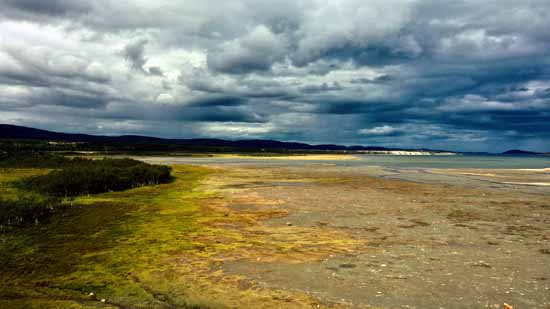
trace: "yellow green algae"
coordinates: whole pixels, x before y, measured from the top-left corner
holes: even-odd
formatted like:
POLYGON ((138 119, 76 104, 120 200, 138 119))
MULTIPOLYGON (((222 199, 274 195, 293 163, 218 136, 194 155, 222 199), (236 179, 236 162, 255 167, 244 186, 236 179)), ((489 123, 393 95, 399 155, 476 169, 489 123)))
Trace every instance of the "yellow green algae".
MULTIPOLYGON (((253 203, 266 206, 263 211, 254 213, 236 212, 226 206, 232 202, 218 190, 226 185, 225 171, 193 166, 173 165, 174 181, 168 184, 138 188, 126 191, 101 194, 65 200, 67 210, 38 225, 23 229, 6 230, 0 234, 0 308, 85 308, 89 307, 148 308, 187 308, 262 307, 266 308, 295 307, 308 307, 320 305, 315 299, 303 293, 260 288, 256 283, 242 276, 227 275, 214 267, 223 261, 241 259, 280 261, 291 263, 323 258, 328 254, 343 252, 356 244, 346 236, 300 227, 271 227, 259 224, 263 219, 286 215, 267 206, 272 202, 250 197, 253 203)), ((0 176, 0 190, 16 192, 6 183, 22 177, 44 172, 44 170, 13 170, 0 176)))
MULTIPOLYGON (((123 192, 111 193, 66 200, 70 207, 62 214, 54 216, 48 222, 24 229, 14 229, 2 232, 0 244, 0 307, 64 307, 85 306, 98 302, 102 305, 162 306, 171 304, 146 288, 140 277, 147 277, 150 272, 158 272, 169 266, 161 263, 170 253, 179 250, 195 250, 197 246, 186 235, 200 231, 198 200, 208 197, 206 193, 195 190, 201 179, 209 173, 207 169, 195 167, 180 167, 174 169, 175 181, 169 184, 139 188, 123 192)), ((2 193, 18 194, 7 182, 41 172, 36 170, 7 170, 2 172, 2 193)), ((182 302, 182 306, 191 305, 182 302)))

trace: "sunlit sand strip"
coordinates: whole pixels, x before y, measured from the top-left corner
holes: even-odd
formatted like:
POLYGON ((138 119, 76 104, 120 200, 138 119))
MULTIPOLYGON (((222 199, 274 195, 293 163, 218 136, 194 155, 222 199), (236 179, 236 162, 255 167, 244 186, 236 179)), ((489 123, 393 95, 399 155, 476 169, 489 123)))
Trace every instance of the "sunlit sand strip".
POLYGON ((503 182, 501 183, 508 184, 520 185, 537 186, 550 186, 550 182, 503 182))
POLYGON ((503 177, 502 175, 498 175, 490 173, 454 173, 456 174, 470 176, 477 176, 494 177, 503 177))
MULTIPOLYGON (((444 174, 460 175, 469 176, 494 177, 498 177, 502 178, 511 177, 517 176, 520 172, 537 173, 550 173, 550 168, 544 168, 540 169, 500 169, 495 173, 481 172, 483 171, 477 172, 463 172, 459 170, 451 169, 431 169, 431 172, 435 173, 444 174)), ((527 173, 524 174, 528 175, 527 173)))
POLYGON ((550 168, 543 168, 539 169, 517 169, 520 171, 538 172, 550 172, 550 168))
POLYGON ((337 161, 358 160, 359 158, 355 156, 351 155, 303 155, 281 156, 252 156, 232 154, 220 154, 213 157, 220 158, 228 158, 245 159, 268 160, 289 160, 324 161, 337 161))
POLYGON ((432 170, 433 173, 438 174, 456 175, 465 176, 487 177, 496 178, 506 178, 511 176, 503 175, 499 175, 492 173, 483 173, 465 172, 461 172, 453 170, 432 170))

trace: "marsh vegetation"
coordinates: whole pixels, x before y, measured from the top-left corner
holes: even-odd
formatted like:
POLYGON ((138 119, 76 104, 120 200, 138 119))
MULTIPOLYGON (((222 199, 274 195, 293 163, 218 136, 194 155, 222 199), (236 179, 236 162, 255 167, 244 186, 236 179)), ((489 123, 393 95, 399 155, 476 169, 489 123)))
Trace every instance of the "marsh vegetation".
POLYGON ((208 307, 196 301, 192 303, 182 292, 173 299, 164 295, 172 293, 165 277, 156 273, 168 267, 163 261, 172 252, 179 250, 193 250, 195 246, 176 237, 182 233, 192 233, 199 228, 196 219, 198 194, 191 192, 208 171, 202 168, 179 167, 174 171, 168 167, 150 165, 132 160, 90 160, 58 158, 33 154, 33 159, 18 158, 18 168, 1 168, 0 173, 0 212, 3 226, 0 232, 0 308, 60 308, 140 306, 151 307, 171 307, 173 302, 184 308, 208 307), (102 179, 113 177, 117 182, 100 183, 102 179))
POLYGON ((71 159, 55 155, 30 152, 32 153, 18 153, 4 154, 0 161, 4 174, 10 174, 10 170, 17 168, 35 169, 37 173, 32 173, 3 185, 0 197, 0 226, 25 225, 32 223, 37 224, 51 215, 64 209, 68 202, 62 198, 116 191, 121 191, 146 185, 155 185, 171 181, 170 166, 152 165, 130 159, 110 159, 94 160, 79 158, 71 159))
MULTIPOLYGON (((394 307, 410 304, 427 307, 458 304, 476 307, 505 301, 516 306, 548 303, 548 230, 544 228, 549 212, 546 188, 523 188, 497 187, 495 182, 466 181, 463 171, 451 171, 456 183, 439 183, 449 180, 437 172, 392 169, 392 174, 407 179, 425 179, 426 183, 380 178, 381 168, 353 169, 315 164, 299 165, 260 164, 209 168, 179 164, 172 165, 172 182, 156 185, 145 185, 121 191, 100 193, 52 194, 22 185, 27 181, 44 178, 56 171, 69 170, 74 159, 64 159, 63 167, 55 167, 4 169, 0 174, 1 197, 27 194, 61 200, 62 207, 39 223, 10 227, 0 232, 0 308, 118 307, 123 308, 270 307, 365 306, 394 307), (433 297, 428 297, 419 286, 427 287, 433 297)), ((546 178, 546 171, 516 171, 513 177, 546 178)))

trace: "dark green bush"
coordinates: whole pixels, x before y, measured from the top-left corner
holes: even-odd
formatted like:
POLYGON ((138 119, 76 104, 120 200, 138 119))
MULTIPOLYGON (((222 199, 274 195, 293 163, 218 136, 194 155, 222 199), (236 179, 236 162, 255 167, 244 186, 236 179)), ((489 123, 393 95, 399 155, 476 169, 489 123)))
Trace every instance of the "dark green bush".
POLYGON ((168 166, 150 165, 139 161, 128 159, 115 159, 93 160, 81 159, 77 158, 66 164, 64 168, 53 171, 45 175, 37 176, 25 179, 20 183, 23 188, 54 196, 66 197, 115 191, 120 191, 145 185, 154 185, 169 182, 171 179, 171 170, 168 166))
POLYGON ((12 154, 0 153, 0 168, 54 168, 48 174, 30 177, 11 184, 23 189, 12 199, 0 196, 0 226, 20 226, 41 221, 62 208, 61 198, 82 195, 124 190, 141 186, 165 183, 171 180, 171 170, 169 166, 151 165, 133 159, 113 159, 93 160, 81 158, 70 159, 54 155, 37 153, 12 154))
POLYGON ((67 164, 71 163, 73 160, 60 156, 46 153, 38 152, 5 152, 0 154, 0 168, 59 168, 67 164))
POLYGON ((22 194, 14 199, 7 199, 0 196, 0 227, 5 226, 20 226, 32 224, 36 224, 45 219, 55 212, 61 210, 61 201, 59 198, 53 197, 42 196, 38 194, 22 194))

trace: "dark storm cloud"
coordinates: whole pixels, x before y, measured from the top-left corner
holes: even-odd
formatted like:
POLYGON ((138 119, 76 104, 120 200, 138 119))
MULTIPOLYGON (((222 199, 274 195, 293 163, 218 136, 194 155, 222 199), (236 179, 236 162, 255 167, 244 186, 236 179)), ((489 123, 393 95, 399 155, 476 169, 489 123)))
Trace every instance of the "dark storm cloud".
POLYGON ((100 110, 93 116, 108 119, 121 119, 144 120, 158 120, 184 122, 232 122, 255 123, 261 123, 267 121, 263 117, 246 108, 233 105, 208 105, 196 104, 196 101, 190 104, 185 104, 169 105, 165 104, 157 105, 152 105, 145 102, 119 102, 115 101, 110 104, 108 109, 100 110))
MULTIPOLYGON (((420 51, 402 49, 401 46, 393 46, 390 42, 386 43, 384 42, 379 45, 367 46, 356 46, 351 43, 348 43, 343 46, 334 46, 319 56, 320 58, 341 60, 343 61, 350 60, 358 66, 383 66, 395 64, 400 64, 408 62, 420 57, 420 51)), ((294 64, 300 65, 307 64, 298 61, 294 64)))
POLYGON ((7 17, 14 17, 18 15, 35 15, 58 16, 63 16, 63 15, 83 13, 91 9, 91 7, 88 3, 88 1, 72 0, 0 0, 0 7, 3 9, 1 14, 7 17))
POLYGON ((550 111, 548 108, 545 110, 528 110, 524 111, 520 110, 501 111, 497 110, 477 111, 463 111, 459 113, 445 114, 441 114, 439 121, 455 127, 480 130, 489 130, 500 131, 511 130, 520 136, 549 136, 550 128, 550 111))
POLYGON ((392 76, 388 75, 383 75, 373 78, 363 78, 351 79, 349 82, 352 84, 360 84, 379 83, 385 83, 394 80, 394 78, 392 76))
POLYGON ((31 88, 26 92, 15 97, 5 96, 0 99, 0 105, 9 106, 11 110, 26 110, 26 109, 38 106, 60 106, 69 108, 82 109, 99 110, 104 109, 111 100, 118 99, 115 97, 110 97, 108 94, 99 92, 90 92, 69 90, 67 89, 61 90, 53 88, 31 88))
POLYGON ((550 31, 550 2, 541 0, 514 1, 510 0, 469 1, 433 0, 409 1, 387 0, 345 0, 340 2, 301 0, 256 1, 252 0, 191 2, 155 1, 76 1, 0 0, 0 110, 5 111, 0 121, 46 121, 40 116, 62 112, 65 118, 80 122, 84 116, 94 134, 101 128, 107 133, 137 131, 154 135, 165 134, 173 128, 199 123, 192 132, 198 135, 225 137, 279 138, 322 143, 365 143, 382 145, 500 151, 507 147, 524 147, 534 150, 550 150, 550 31))
POLYGON ((331 114, 375 114, 373 113, 380 114, 386 112, 391 112, 399 110, 403 107, 386 102, 379 102, 375 101, 371 102, 359 101, 343 101, 341 102, 325 102, 321 104, 318 104, 318 112, 322 113, 331 114))
POLYGON ((19 85, 33 87, 52 87, 57 86, 70 88, 74 86, 78 88, 85 88, 85 85, 81 84, 79 86, 78 82, 103 84, 109 81, 108 76, 99 76, 89 75, 84 73, 80 74, 73 72, 52 72, 35 70, 23 71, 18 71, 4 70, 0 69, 0 83, 14 85, 19 85))
POLYGON ((160 67, 152 66, 147 69, 147 71, 150 75, 159 76, 163 76, 164 74, 161 68, 160 67))
POLYGON ((213 109, 190 109, 186 111, 181 111, 177 120, 184 120, 204 122, 234 122, 255 123, 264 121, 262 118, 255 116, 250 113, 244 111, 219 108, 213 109))
POLYGON ((148 39, 143 39, 129 44, 125 47, 124 54, 132 69, 139 70, 144 70, 143 67, 147 61, 145 57, 145 46, 148 42, 148 39))
POLYGON ((105 107, 112 98, 106 97, 98 94, 76 93, 71 93, 55 90, 52 91, 48 90, 46 91, 40 91, 27 98, 26 101, 34 105, 58 105, 76 108, 95 109, 100 109, 105 107))
POLYGON ((154 66, 148 68, 144 67, 148 60, 145 55, 145 47, 149 41, 146 39, 142 39, 128 44, 124 49, 123 54, 132 69, 143 73, 147 75, 160 76, 164 75, 162 70, 160 67, 154 66))
POLYGON ((191 74, 190 76, 180 77, 179 81, 184 84, 192 90, 197 91, 216 96, 239 98, 263 98, 268 99, 287 98, 285 99, 295 98, 295 94, 283 84, 272 80, 268 81, 258 81, 253 78, 239 78, 238 83, 232 83, 229 85, 219 85, 213 76, 201 74, 191 74))
POLYGON ((227 106, 237 106, 242 105, 246 102, 243 98, 233 97, 206 97, 202 98, 196 99, 189 103, 188 106, 201 107, 206 107, 227 106))
POLYGON ((16 48, 7 48, 3 51, 9 57, 0 64, 0 82, 8 84, 17 84, 33 86, 53 86, 59 83, 71 84, 76 79, 82 81, 101 84, 106 83, 110 80, 109 74, 99 70, 95 70, 86 59, 72 56, 58 55, 39 52, 40 53, 31 53, 26 49, 16 48))
POLYGON ((305 86, 300 88, 300 91, 304 93, 316 93, 330 91, 338 90, 342 90, 343 89, 339 82, 334 82, 331 84, 323 83, 319 85, 307 85, 305 86))
POLYGON ((262 122, 262 119, 247 111, 240 109, 236 109, 220 107, 211 107, 207 108, 195 107, 181 107, 164 107, 160 108, 155 119, 168 119, 180 121, 211 122, 242 122, 249 123, 262 122))
POLYGON ((79 57, 49 53, 42 50, 32 52, 28 49, 7 47, 3 51, 5 57, 0 65, 0 85, 21 90, 14 94, 8 91, 3 93, 0 103, 11 102, 10 104, 17 110, 17 106, 26 108, 30 106, 45 105, 56 105, 89 109, 103 108, 107 105, 108 101, 116 97, 111 94, 109 86, 110 76, 99 67, 95 67, 85 59, 79 57))
POLYGON ((285 52, 284 43, 281 39, 268 28, 264 26, 259 26, 241 38, 227 42, 218 48, 211 50, 208 54, 208 64, 209 68, 215 71, 231 74, 243 74, 258 71, 268 71, 274 63, 281 60, 285 52))

